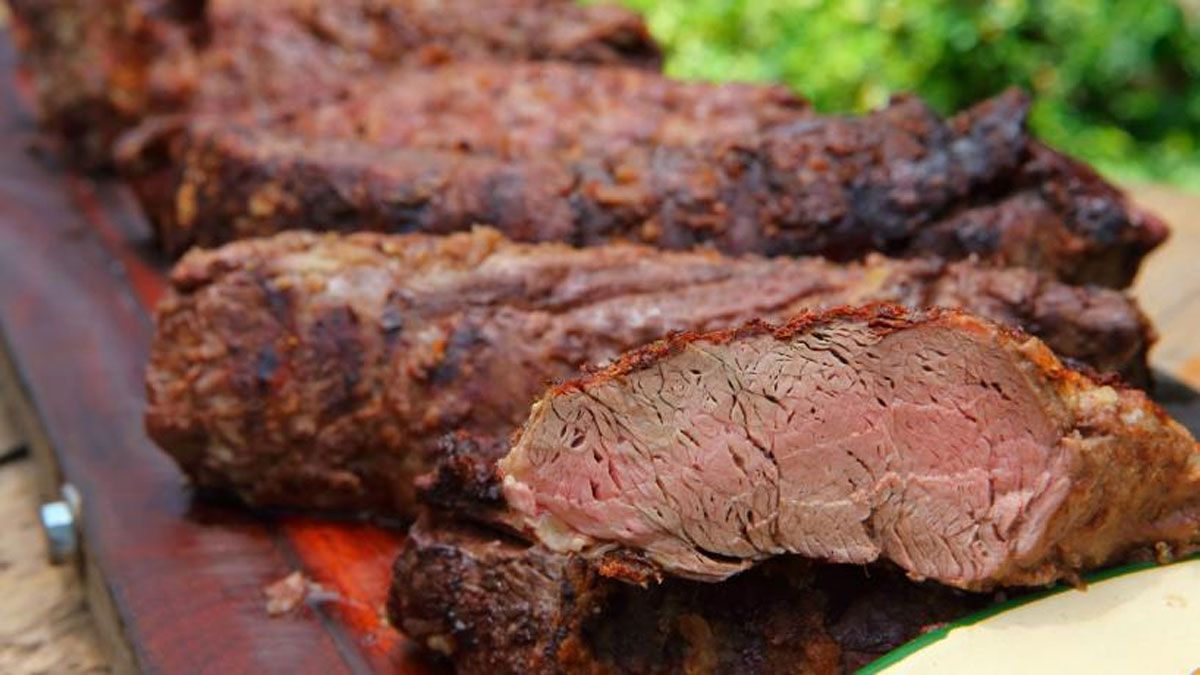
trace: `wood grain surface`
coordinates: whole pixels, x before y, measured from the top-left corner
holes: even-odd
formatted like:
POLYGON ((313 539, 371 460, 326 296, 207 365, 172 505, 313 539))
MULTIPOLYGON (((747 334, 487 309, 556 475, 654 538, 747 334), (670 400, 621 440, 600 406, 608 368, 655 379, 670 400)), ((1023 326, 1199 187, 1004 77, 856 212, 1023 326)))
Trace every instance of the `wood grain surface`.
POLYGON ((36 509, 39 499, 34 462, 26 460, 0 463, 0 520, 3 524, 0 541, 0 672, 9 675, 28 675, 52 673, 96 673, 108 671, 110 660, 101 649, 99 638, 86 607, 82 583, 74 566, 50 566, 45 543, 36 520, 36 509))
MULTIPOLYGON (((238 509, 194 502, 173 464, 149 444, 142 431, 142 369, 150 334, 149 309, 162 292, 164 263, 153 254, 147 226, 127 192, 115 183, 69 176, 38 151, 37 135, 14 86, 12 49, 0 34, 0 342, 7 348, 0 375, 16 395, 23 434, 44 466, 35 473, 32 459, 0 466, 0 513, 10 525, 0 543, 22 547, 22 555, 0 557, 0 672, 65 672, 104 669, 182 673, 244 673, 424 672, 429 669, 384 621, 382 605, 390 566, 402 535, 371 525, 276 514, 250 514, 238 509), (51 498, 64 479, 77 487, 83 496, 86 594, 96 620, 94 631, 81 617, 81 592, 70 567, 51 568, 43 563, 31 511, 38 498, 51 498), (264 587, 298 570, 320 588, 294 611, 268 617, 264 587), (28 583, 27 594, 17 598, 15 587, 28 583), (95 652, 98 640, 109 651, 102 657, 95 652), (45 476, 35 490, 33 476, 45 476)), ((1152 258, 1136 289, 1164 335, 1153 362, 1200 388, 1200 199, 1155 187, 1137 190, 1138 199, 1176 225, 1172 241, 1152 258)), ((1165 387, 1180 412, 1200 409, 1187 389, 1165 387)))

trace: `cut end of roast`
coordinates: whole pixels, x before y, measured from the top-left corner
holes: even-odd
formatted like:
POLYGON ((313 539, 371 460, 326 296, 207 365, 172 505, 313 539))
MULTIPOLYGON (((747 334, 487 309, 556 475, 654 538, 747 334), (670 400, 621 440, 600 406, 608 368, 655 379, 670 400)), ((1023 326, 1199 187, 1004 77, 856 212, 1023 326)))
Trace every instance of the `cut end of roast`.
POLYGON ((1063 367, 1040 341, 961 312, 915 312, 880 306, 802 315, 783 327, 753 325, 737 331, 682 336, 634 353, 606 371, 560 387, 542 399, 502 465, 506 498, 543 542, 554 550, 590 553, 618 547, 639 550, 670 574, 719 581, 773 555, 792 554, 838 563, 895 562, 912 576, 970 589, 1051 582, 1144 544, 1191 542, 1196 532, 1197 453, 1193 439, 1139 393, 1099 385, 1063 367))

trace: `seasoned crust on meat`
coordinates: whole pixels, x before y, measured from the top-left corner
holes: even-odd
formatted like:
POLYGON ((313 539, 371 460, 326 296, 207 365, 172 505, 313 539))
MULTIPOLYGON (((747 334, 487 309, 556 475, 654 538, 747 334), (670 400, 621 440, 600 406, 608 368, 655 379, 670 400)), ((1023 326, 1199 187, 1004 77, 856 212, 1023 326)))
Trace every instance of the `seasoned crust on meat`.
MULTIPOLYGON (((905 256, 979 257, 998 265, 1025 265, 1071 282, 1127 286, 1143 256, 1166 237, 1165 226, 1128 204, 1123 194, 1082 166, 1030 140, 1024 126, 1028 99, 1013 90, 944 121, 915 97, 901 97, 882 110, 857 118, 815 116, 803 107, 786 116, 776 103, 757 121, 752 111, 737 113, 763 130, 738 134, 716 124, 708 134, 664 132, 695 119, 722 100, 713 85, 673 85, 676 90, 710 91, 679 109, 660 110, 653 95, 629 95, 624 105, 593 97, 540 109, 520 95, 498 97, 493 112, 465 111, 462 125, 424 125, 419 132, 370 123, 371 98, 334 106, 360 115, 348 124, 344 115, 301 115, 305 122, 247 125, 232 121, 195 124, 181 143, 182 171, 172 180, 141 192, 158 217, 160 237, 171 252, 291 229, 452 232, 489 222, 514 239, 591 245, 616 240, 634 240, 673 250, 704 244, 727 253, 825 256, 845 261, 875 251, 905 256), (558 127, 577 130, 557 141, 526 133, 558 127), (490 123, 488 119, 533 117, 512 125, 490 123), (657 119, 667 126, 644 133, 638 127, 657 119), (458 130, 459 126, 481 129, 477 136, 458 130)), ((646 74, 638 88, 671 89, 646 74)), ((515 72, 510 90, 523 91, 515 72)))
POLYGON ((812 565, 800 559, 781 560, 718 584, 671 579, 641 587, 606 578, 581 558, 551 552, 447 514, 426 513, 412 529, 395 567, 389 599, 389 616, 393 624, 421 646, 447 658, 458 673, 790 673, 831 673, 852 671, 917 635, 928 626, 960 617, 990 602, 989 598, 906 581, 890 570, 812 565))
POLYGON ((583 366, 605 362, 672 331, 719 329, 757 317, 783 319, 806 308, 875 300, 922 306, 935 303, 961 307, 1038 332, 1060 349, 1105 371, 1142 372, 1149 335, 1139 310, 1118 291, 1069 288, 1027 270, 871 258, 862 264, 838 264, 819 259, 726 258, 711 252, 671 253, 629 244, 577 249, 557 244, 514 244, 488 229, 449 237, 289 234, 188 255, 171 274, 172 289, 156 313, 156 331, 148 374, 147 429, 200 486, 232 491, 250 504, 408 513, 412 511, 412 479, 427 469, 438 437, 455 429, 503 437, 519 425, 546 384, 573 376, 583 366))

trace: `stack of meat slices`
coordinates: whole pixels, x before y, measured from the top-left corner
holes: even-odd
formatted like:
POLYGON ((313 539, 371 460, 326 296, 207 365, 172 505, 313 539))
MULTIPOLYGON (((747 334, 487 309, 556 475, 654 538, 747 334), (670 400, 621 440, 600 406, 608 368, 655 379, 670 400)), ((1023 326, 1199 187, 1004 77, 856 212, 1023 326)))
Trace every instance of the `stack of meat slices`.
POLYGON ((657 73, 659 51, 639 18, 623 10, 562 0, 449 1, 391 0, 270 0, 68 0, 52 3, 13 1, 47 125, 64 133, 87 165, 117 162, 139 193, 168 253, 291 229, 452 232, 486 222, 520 241, 565 241, 579 246, 630 239, 673 250, 705 245, 733 254, 820 255, 846 261, 876 250, 898 256, 978 257, 996 264, 1036 267, 1070 282, 1125 287, 1144 256, 1166 237, 1163 224, 1129 207, 1123 195, 1087 168, 1037 143, 1025 130, 1026 98, 1012 91, 944 120, 914 97, 899 97, 885 108, 862 118, 822 117, 779 87, 676 82, 657 73))
POLYGON ((511 443, 451 437, 436 473, 423 481, 429 510, 415 526, 396 565, 389 612, 395 624, 430 648, 449 654, 467 672, 832 672, 853 669, 933 625, 986 604, 984 591, 1074 580, 1085 570, 1138 555, 1168 556, 1193 550, 1200 540, 1200 447, 1141 392, 1108 385, 1066 367, 1038 339, 957 310, 912 311, 888 305, 801 314, 787 323, 678 336, 628 354, 611 367, 547 391, 511 443))
POLYGON ((779 86, 677 82, 658 73, 659 52, 639 18, 623 10, 560 0, 340 0, 71 0, 11 2, 47 128, 59 132, 82 165, 118 165, 142 201, 168 255, 187 253, 172 273, 147 372, 147 431, 203 490, 232 493, 248 504, 371 514, 416 522, 396 567, 390 607, 392 623, 466 672, 834 672, 864 664, 927 627, 988 604, 991 593, 1077 579, 1082 572, 1133 557, 1180 555, 1200 543, 1198 445, 1141 392, 1153 330, 1124 289, 1167 230, 1088 168, 1036 142, 1025 129, 1026 97, 1009 91, 944 120, 911 95, 863 117, 822 117, 779 86))
POLYGON ((419 518, 397 563, 390 611, 394 625, 468 672, 570 672, 580 668, 639 672, 836 670, 867 662, 931 626, 986 605, 992 590, 1045 585, 1121 559, 1187 552, 1197 541, 1200 454, 1193 439, 1141 393, 1106 377, 1071 371, 1045 344, 1097 370, 1142 373, 1149 329, 1135 305, 1120 291, 1069 286, 1029 270, 873 256, 858 263, 666 251, 622 243, 588 248, 510 242, 491 229, 449 236, 290 233, 190 254, 175 268, 148 373, 148 431, 202 487, 235 493, 250 505, 317 508, 419 518), (530 408, 546 380, 559 380, 645 342, 606 370, 557 387, 530 408), (790 317, 790 322, 653 340, 657 335, 790 317), (959 307, 921 312, 896 305, 959 307))
POLYGON ((1151 339, 1145 318, 1127 296, 1115 290, 1070 286, 1026 269, 870 257, 863 262, 838 264, 817 258, 724 257, 710 252, 666 252, 627 243, 576 249, 560 244, 514 244, 490 229, 448 236, 288 233, 188 254, 171 274, 172 291, 160 306, 148 377, 150 435, 202 486, 234 490, 247 503, 262 506, 308 506, 409 515, 413 512, 412 479, 433 466, 438 438, 454 430, 502 438, 518 428, 547 382, 567 380, 585 366, 605 362, 671 332, 713 330, 759 319, 781 322, 805 310, 875 302, 956 307, 1039 335, 1063 355, 1101 371, 1141 379, 1146 375, 1145 353, 1151 339))

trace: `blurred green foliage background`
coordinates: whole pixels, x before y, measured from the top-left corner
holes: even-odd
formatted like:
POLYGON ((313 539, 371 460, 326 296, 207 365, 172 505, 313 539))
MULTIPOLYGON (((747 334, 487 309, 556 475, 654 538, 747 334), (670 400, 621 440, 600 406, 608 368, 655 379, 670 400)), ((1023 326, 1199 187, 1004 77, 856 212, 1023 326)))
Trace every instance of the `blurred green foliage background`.
POLYGON ((824 112, 861 111, 882 105, 893 91, 916 91, 942 112, 953 112, 1015 83, 1036 94, 1030 123, 1037 134, 1059 148, 1086 159, 1117 180, 1164 181, 1200 191, 1200 0, 1000 0, 995 2, 956 0, 619 0, 645 14, 655 35, 668 47, 668 72, 680 78, 786 81, 824 112))

